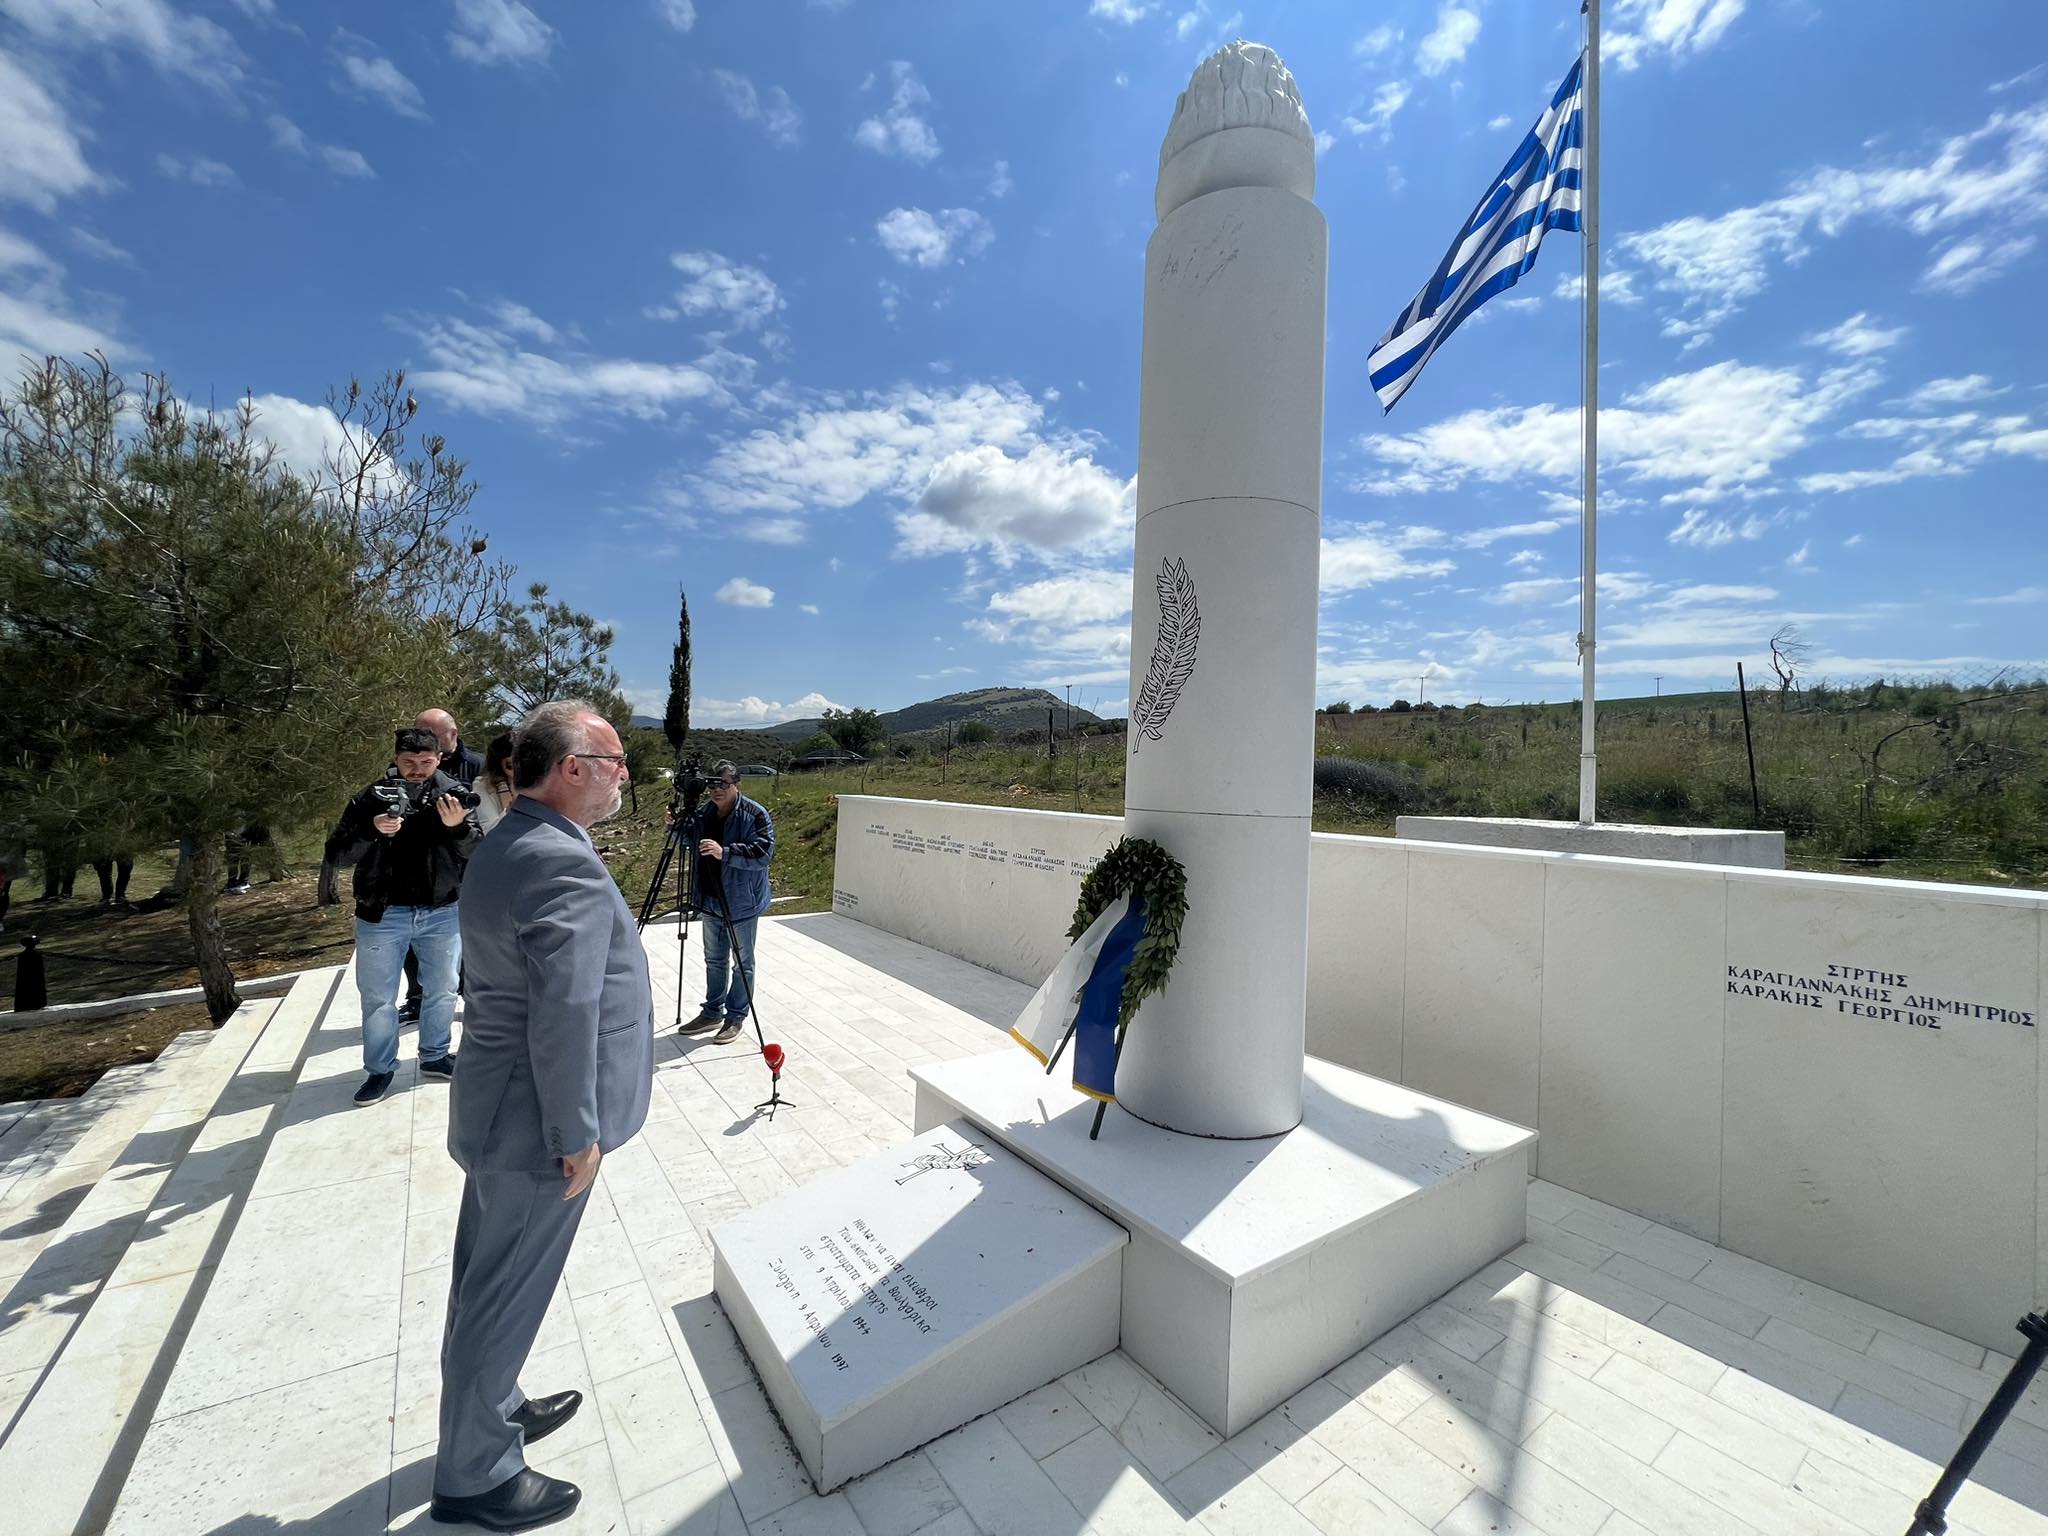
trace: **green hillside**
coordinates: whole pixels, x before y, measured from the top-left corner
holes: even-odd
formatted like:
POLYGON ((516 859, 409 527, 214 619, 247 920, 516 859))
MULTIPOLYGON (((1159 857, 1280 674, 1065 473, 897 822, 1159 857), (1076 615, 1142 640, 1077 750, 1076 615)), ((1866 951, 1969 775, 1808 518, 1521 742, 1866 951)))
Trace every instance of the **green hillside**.
MULTIPOLYGON (((1058 730, 1066 730, 1069 718, 1065 701, 1045 689, 996 687, 961 692, 907 706, 879 715, 883 728, 892 738, 941 731, 947 726, 975 720, 987 725, 1000 737, 1027 730, 1044 730, 1048 709, 1054 711, 1058 730)), ((765 728, 767 733, 791 742, 806 739, 824 728, 822 718, 812 717, 765 728)), ((1100 722, 1096 715, 1076 705, 1070 717, 1075 728, 1100 722)))

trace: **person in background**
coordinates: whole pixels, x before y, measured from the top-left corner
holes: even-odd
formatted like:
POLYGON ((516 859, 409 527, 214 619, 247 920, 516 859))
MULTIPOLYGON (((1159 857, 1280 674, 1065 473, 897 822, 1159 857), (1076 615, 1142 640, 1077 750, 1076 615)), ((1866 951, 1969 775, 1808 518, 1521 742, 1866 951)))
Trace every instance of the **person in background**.
POLYGON ((387 801, 390 779, 367 787, 349 802, 327 843, 326 856, 339 868, 360 862, 354 881, 356 921, 356 976, 361 1005, 366 1080, 354 1097, 357 1104, 374 1104, 388 1090, 396 1070, 399 1024, 395 1004, 401 960, 409 947, 421 955, 427 998, 420 1017, 419 1070, 424 1078, 453 1079, 456 1059, 450 1047, 460 964, 459 900, 467 862, 483 837, 474 817, 450 791, 458 787, 438 770, 440 754, 430 733, 414 727, 397 732, 393 760, 409 799, 396 815, 387 801))
MULTIPOLYGON (((465 787, 471 787, 483 767, 483 759, 461 741, 458 723, 449 711, 437 707, 424 710, 415 718, 415 727, 431 733, 441 754, 439 772, 465 787)), ((417 953, 408 950, 404 963, 406 995, 399 1009, 400 1023, 416 1023, 419 1017, 422 997, 417 953)))
POLYGON ((12 867, 4 858, 0 858, 0 932, 4 932, 4 921, 9 905, 11 895, 12 867))
POLYGON ((477 813, 480 826, 486 834, 497 824, 517 796, 513 775, 514 740, 507 732, 493 739, 486 750, 483 768, 472 786, 479 796, 477 813))
POLYGON ((122 851, 103 857, 96 857, 92 861, 100 892, 100 906, 128 908, 127 891, 136 860, 132 851, 122 851))
POLYGON ((769 866, 776 848, 773 821, 765 806, 740 793, 738 768, 724 759, 710 766, 708 797, 693 815, 684 835, 698 844, 692 902, 703 915, 706 998, 699 1015, 682 1025, 679 1032, 689 1037, 712 1032, 713 1045, 728 1044, 742 1032, 758 977, 753 966, 757 921, 770 907, 769 866))

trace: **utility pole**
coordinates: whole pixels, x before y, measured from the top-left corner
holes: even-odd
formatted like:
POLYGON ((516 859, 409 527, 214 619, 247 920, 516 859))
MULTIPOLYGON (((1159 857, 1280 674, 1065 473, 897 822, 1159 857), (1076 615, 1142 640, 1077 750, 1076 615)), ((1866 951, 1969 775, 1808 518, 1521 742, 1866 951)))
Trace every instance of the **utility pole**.
POLYGON ((1661 699, 1661 675, 1654 675, 1656 690, 1656 697, 1661 699))

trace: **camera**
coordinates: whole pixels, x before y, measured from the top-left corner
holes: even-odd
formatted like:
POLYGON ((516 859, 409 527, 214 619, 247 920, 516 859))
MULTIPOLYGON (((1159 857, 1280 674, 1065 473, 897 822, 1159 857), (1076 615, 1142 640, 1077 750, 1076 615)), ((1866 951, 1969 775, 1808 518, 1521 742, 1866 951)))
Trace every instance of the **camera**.
POLYGON ((480 797, 476 792, 457 783, 437 792, 432 779, 416 783, 404 779, 394 765, 386 769, 383 779, 371 787, 373 795, 382 803, 384 814, 405 818, 417 811, 431 808, 441 792, 450 795, 466 810, 473 810, 480 804, 480 797))

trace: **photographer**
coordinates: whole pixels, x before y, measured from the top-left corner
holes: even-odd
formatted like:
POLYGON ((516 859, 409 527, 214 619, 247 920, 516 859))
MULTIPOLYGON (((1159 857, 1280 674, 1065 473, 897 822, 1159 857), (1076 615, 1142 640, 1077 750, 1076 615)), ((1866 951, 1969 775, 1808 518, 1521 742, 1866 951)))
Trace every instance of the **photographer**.
POLYGON ((413 726, 397 732, 393 765, 382 780, 353 797, 327 841, 326 856, 337 868, 357 864, 354 881, 357 981, 362 1010, 366 1080, 354 1097, 357 1104, 375 1103, 387 1091, 395 1071, 399 1023, 396 996, 402 963, 409 947, 419 957, 424 992, 420 1016, 420 1073, 450 1079, 456 1066, 450 1045, 460 957, 457 903, 466 862, 482 837, 475 814, 476 796, 440 770, 441 751, 431 732, 413 726))
POLYGON ((766 807, 739 792, 737 767, 722 759, 709 769, 706 802, 694 812, 684 835, 697 849, 691 901, 703 915, 707 999, 697 1017, 680 1027, 684 1035, 700 1035, 717 1028, 712 1044, 727 1044, 741 1034, 750 1004, 752 986, 758 982, 753 953, 758 919, 769 907, 769 867, 776 843, 772 819, 766 807), (730 959, 737 953, 737 973, 729 977, 730 959))

